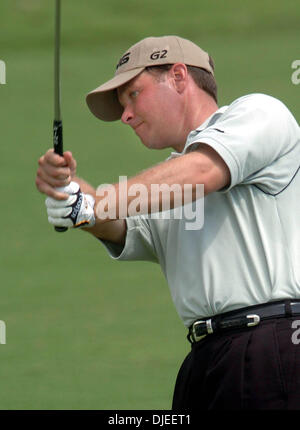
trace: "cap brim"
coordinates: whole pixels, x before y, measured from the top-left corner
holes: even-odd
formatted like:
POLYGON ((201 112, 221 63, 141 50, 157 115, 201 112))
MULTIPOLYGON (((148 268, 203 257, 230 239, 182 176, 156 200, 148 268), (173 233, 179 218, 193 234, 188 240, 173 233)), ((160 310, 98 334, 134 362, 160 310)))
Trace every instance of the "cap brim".
POLYGON ((122 115, 123 109, 119 102, 117 95, 116 89, 123 85, 127 83, 141 73, 144 69, 144 67, 140 68, 136 68, 132 70, 122 73, 116 76, 104 84, 93 90, 87 94, 86 99, 87 104, 91 112, 98 118, 105 121, 114 121, 120 119, 122 115))

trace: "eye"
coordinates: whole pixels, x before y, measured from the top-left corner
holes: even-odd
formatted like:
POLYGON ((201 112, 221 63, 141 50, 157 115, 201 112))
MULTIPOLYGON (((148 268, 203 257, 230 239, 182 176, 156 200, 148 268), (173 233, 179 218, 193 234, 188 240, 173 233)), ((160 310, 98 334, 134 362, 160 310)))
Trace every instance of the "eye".
POLYGON ((139 93, 139 91, 137 90, 133 91, 131 91, 129 95, 130 95, 130 98, 134 98, 133 99, 137 97, 139 93))

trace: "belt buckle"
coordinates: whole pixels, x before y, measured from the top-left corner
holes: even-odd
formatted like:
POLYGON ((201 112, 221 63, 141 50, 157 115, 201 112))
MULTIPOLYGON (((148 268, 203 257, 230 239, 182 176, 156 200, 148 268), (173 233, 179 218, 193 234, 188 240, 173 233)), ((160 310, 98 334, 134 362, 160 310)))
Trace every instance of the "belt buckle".
POLYGON ((254 320, 249 322, 247 324, 248 328, 249 327, 258 325, 260 321, 260 316, 256 314, 253 314, 245 316, 249 319, 251 318, 254 320))
POLYGON ((208 334, 209 334, 213 333, 212 322, 211 318, 207 320, 201 320, 197 321, 193 324, 192 331, 193 337, 196 343, 198 341, 208 334), (205 325, 206 333, 204 333, 199 336, 197 336, 196 331, 196 327, 201 325, 203 324, 205 325))

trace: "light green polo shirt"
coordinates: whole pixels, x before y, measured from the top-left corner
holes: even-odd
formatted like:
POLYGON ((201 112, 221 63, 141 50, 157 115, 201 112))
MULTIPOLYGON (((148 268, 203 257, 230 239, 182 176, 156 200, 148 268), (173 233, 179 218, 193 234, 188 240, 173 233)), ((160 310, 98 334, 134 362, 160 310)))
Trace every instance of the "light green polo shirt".
POLYGON ((190 133, 182 153, 172 153, 170 158, 181 156, 204 143, 211 146, 223 159, 231 172, 231 183, 228 188, 208 195, 204 198, 204 226, 197 230, 186 230, 185 219, 155 219, 145 216, 127 218, 127 236, 124 248, 102 240, 112 258, 120 260, 145 260, 159 263, 167 280, 177 312, 187 327, 197 318, 206 317, 251 305, 287 298, 300 298, 300 129, 295 119, 285 105, 275 98, 261 94, 251 94, 238 99, 228 106, 222 107, 198 128, 190 133))

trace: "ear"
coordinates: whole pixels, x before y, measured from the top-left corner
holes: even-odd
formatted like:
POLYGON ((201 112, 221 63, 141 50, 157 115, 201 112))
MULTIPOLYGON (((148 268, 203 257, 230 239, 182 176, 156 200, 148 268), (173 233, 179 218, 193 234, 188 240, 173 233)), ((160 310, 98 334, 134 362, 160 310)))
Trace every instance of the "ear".
POLYGON ((175 88, 178 92, 178 93, 182 93, 185 89, 188 81, 188 73, 186 65, 183 63, 177 63, 172 66, 172 67, 169 72, 174 84, 175 88))

